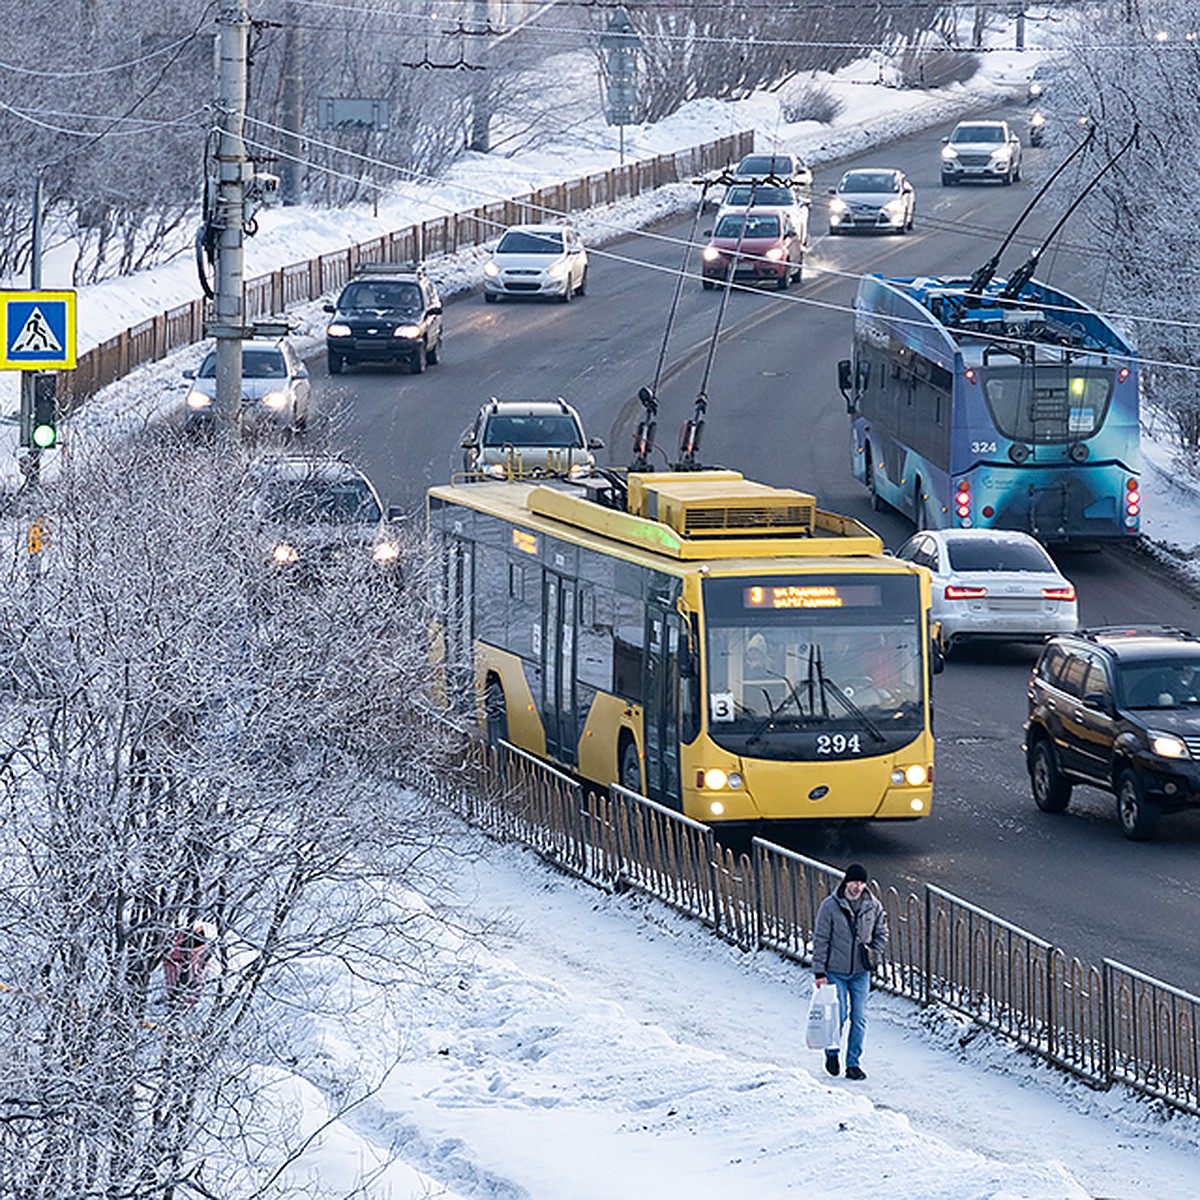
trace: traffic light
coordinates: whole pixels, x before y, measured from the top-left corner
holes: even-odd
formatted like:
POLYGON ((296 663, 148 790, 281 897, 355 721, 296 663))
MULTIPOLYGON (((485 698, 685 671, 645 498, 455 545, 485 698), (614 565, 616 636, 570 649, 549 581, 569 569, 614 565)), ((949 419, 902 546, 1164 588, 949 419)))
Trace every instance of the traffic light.
POLYGON ((58 441, 57 420, 58 416, 57 393, 57 374, 52 372, 40 372, 35 375, 33 413, 30 436, 32 447, 43 450, 55 447, 58 441))

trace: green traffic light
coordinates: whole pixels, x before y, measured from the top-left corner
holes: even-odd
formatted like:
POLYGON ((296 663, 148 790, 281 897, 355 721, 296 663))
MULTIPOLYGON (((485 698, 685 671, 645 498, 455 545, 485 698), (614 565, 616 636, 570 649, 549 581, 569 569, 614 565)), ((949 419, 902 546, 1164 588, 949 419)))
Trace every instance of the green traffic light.
POLYGON ((46 449, 54 446, 57 439, 57 431, 53 425, 43 424, 34 427, 32 434, 32 441, 34 446, 40 449, 46 449))

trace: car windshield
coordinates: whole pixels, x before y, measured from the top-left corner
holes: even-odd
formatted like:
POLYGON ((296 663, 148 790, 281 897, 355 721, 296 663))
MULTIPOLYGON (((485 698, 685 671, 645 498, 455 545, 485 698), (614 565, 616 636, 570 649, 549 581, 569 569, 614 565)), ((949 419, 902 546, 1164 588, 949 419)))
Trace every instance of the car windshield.
MULTIPOLYGON (((242 377, 249 379, 287 378, 289 374, 285 357, 281 351, 274 349, 257 349, 243 348, 242 359, 242 377)), ((217 357, 215 351, 209 351, 197 373, 197 378, 215 378, 217 357)))
POLYGON ((362 282, 349 284, 342 294, 339 305, 343 311, 364 310, 416 310, 420 303, 420 290, 417 284, 385 282, 362 282))
POLYGON ((727 214, 718 222, 714 236, 718 238, 733 239, 741 238, 749 239, 776 238, 780 236, 780 221, 778 216, 773 214, 765 215, 727 214))
POLYGON ((1055 572, 1056 567, 1046 551, 1037 543, 1020 539, 947 539, 947 551, 949 564, 952 571, 965 573, 985 571, 1020 572, 1055 572))
POLYGON ((563 253, 564 248, 563 237, 561 233, 549 231, 541 232, 518 230, 510 230, 503 235, 497 247, 497 254, 537 254, 558 255, 563 253))
POLYGON ((899 190, 898 180, 894 172, 888 171, 846 173, 837 190, 844 193, 893 193, 899 190))
POLYGON ((748 207, 753 205, 770 206, 790 206, 796 204, 796 198, 790 189, 782 186, 740 184, 730 186, 727 191, 723 203, 728 206, 748 207))
POLYGON ((363 480, 345 479, 334 481, 307 478, 294 480, 272 480, 265 487, 262 499, 262 511, 270 521, 336 524, 379 521, 382 515, 369 486, 363 480))
POLYGON ((792 158, 786 155, 753 155, 744 157, 737 169, 738 174, 749 174, 785 176, 790 176, 795 168, 792 158))
POLYGON ((1169 708, 1200 705, 1200 659, 1169 659, 1157 661, 1142 661, 1119 663, 1118 676, 1124 703, 1130 708, 1169 708))
POLYGON ((496 447, 505 446, 518 446, 548 448, 582 447, 584 443, 578 426, 568 413, 538 415, 518 415, 500 414, 491 416, 485 426, 482 442, 484 446, 496 447))
POLYGON ((1005 141, 1003 127, 994 125, 964 125, 956 128, 950 140, 955 143, 999 143, 1005 141))

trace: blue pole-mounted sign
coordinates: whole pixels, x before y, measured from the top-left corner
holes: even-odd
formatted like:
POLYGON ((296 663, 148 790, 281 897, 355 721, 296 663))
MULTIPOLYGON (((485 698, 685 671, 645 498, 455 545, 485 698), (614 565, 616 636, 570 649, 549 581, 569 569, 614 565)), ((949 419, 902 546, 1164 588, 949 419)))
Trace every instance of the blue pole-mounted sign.
POLYGON ((76 365, 76 294, 73 290, 39 291, 0 291, 0 369, 37 370, 73 370, 76 365))
POLYGON ((601 49, 605 51, 606 119, 608 124, 621 126, 639 123, 641 104, 637 88, 637 54, 642 44, 626 10, 616 9, 600 39, 601 49))

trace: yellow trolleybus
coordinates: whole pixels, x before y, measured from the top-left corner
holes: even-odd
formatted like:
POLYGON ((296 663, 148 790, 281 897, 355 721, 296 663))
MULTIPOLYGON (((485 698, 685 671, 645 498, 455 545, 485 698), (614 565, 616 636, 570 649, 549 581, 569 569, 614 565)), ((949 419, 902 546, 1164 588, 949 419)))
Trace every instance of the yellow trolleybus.
POLYGON ((932 784, 930 593, 927 572, 884 554, 879 538, 861 523, 817 509, 813 495, 756 484, 731 471, 628 474, 622 486, 526 481, 473 481, 434 487, 428 492, 428 523, 437 566, 434 637, 448 698, 501 738, 597 784, 619 783, 703 822, 844 818, 914 819, 929 813, 932 784))

